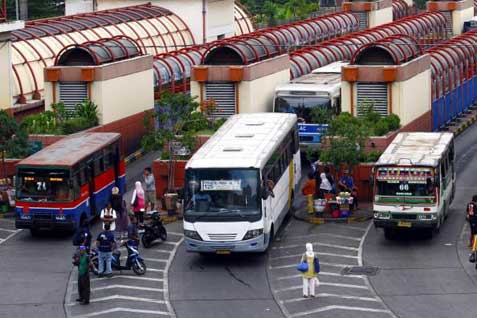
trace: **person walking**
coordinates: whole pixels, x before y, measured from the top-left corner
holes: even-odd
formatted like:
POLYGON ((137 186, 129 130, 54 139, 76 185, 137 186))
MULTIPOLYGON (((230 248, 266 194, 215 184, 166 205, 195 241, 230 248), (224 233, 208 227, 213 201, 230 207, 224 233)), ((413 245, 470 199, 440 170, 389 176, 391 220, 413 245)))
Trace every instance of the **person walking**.
POLYGON ((115 221, 116 231, 119 235, 117 235, 121 238, 127 230, 128 220, 127 212, 125 203, 121 194, 118 187, 113 187, 111 196, 110 201, 112 209, 116 212, 117 217, 115 221))
POLYGON ((112 207, 112 203, 108 202, 105 208, 101 211, 100 218, 103 223, 103 230, 105 230, 105 225, 109 223, 110 229, 110 230, 114 232, 116 228, 115 222, 117 218, 117 216, 116 212, 112 207))
POLYGON ((474 236, 477 235, 477 195, 474 195, 471 202, 467 204, 467 213, 466 218, 469 223, 470 229, 470 234, 469 247, 472 247, 474 242, 474 236))
POLYGON ((144 186, 145 196, 145 205, 146 211, 147 209, 150 204, 150 211, 154 210, 156 201, 156 192, 155 181, 154 176, 150 167, 148 167, 144 169, 144 180, 145 188, 144 186))
POLYGON ((85 305, 89 304, 90 298, 90 280, 89 271, 90 263, 89 256, 87 251, 87 247, 83 245, 79 246, 80 256, 78 270, 78 292, 79 298, 75 300, 81 304, 81 305, 85 305))
POLYGON ((142 224, 144 223, 145 200, 145 193, 143 188, 141 184, 138 180, 135 184, 135 189, 133 192, 131 203, 133 210, 134 213, 137 218, 139 223, 142 224))
POLYGON ((112 231, 110 231, 110 223, 104 223, 104 230, 98 235, 96 243, 99 252, 98 259, 99 264, 98 269, 98 276, 102 277, 103 276, 112 276, 112 267, 111 269, 112 254, 115 244, 114 235, 112 231))
POLYGON ((305 253, 301 256, 301 263, 306 262, 308 266, 308 270, 303 273, 303 297, 308 298, 306 297, 312 296, 310 297, 315 297, 315 288, 319 281, 317 275, 320 271, 320 265, 318 259, 313 251, 313 247, 311 243, 306 243, 306 249, 305 253))
POLYGON ((314 213, 314 206, 313 201, 314 195, 316 191, 316 181, 315 181, 313 172, 308 173, 308 179, 306 183, 304 185, 302 189, 302 193, 307 199, 307 212, 310 213, 314 213))

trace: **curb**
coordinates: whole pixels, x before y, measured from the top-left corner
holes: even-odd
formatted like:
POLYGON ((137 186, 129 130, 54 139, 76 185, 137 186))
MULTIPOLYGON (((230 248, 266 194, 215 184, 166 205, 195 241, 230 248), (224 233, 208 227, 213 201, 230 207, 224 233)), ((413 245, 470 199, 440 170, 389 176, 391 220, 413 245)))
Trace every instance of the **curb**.
POLYGON ((464 132, 464 131, 474 123, 477 121, 477 112, 465 119, 467 119, 463 124, 456 128, 457 129, 453 132, 455 137, 456 136, 457 136, 464 132))
POLYGON ((319 225, 327 223, 348 223, 346 224, 364 222, 372 219, 373 217, 372 215, 366 216, 352 216, 345 218, 323 218, 311 216, 307 217, 304 217, 298 216, 298 212, 300 212, 301 211, 296 211, 293 216, 295 219, 313 224, 317 224, 319 225))
POLYGON ((139 150, 127 156, 124 161, 125 161, 125 164, 128 165, 133 162, 143 157, 146 152, 142 149, 139 150))

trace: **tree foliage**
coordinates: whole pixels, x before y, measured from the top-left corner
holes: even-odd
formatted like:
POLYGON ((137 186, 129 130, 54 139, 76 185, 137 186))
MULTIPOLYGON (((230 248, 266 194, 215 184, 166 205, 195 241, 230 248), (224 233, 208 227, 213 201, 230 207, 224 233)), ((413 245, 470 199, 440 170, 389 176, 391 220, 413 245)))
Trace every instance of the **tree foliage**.
POLYGON ((261 23, 265 23, 269 25, 276 25, 279 21, 298 20, 304 19, 310 16, 311 13, 317 11, 319 8, 319 3, 315 0, 241 0, 251 11, 257 21, 261 23))
MULTIPOLYGON (((43 18, 60 16, 64 15, 64 0, 28 0, 28 20, 38 19, 43 18)), ((16 15, 15 4, 15 0, 7 0, 7 12, 9 20, 14 20, 16 15)))
POLYGON ((13 158, 22 158, 28 154, 28 136, 25 129, 24 125, 19 125, 5 110, 0 110, 0 153, 5 152, 6 157, 13 158))

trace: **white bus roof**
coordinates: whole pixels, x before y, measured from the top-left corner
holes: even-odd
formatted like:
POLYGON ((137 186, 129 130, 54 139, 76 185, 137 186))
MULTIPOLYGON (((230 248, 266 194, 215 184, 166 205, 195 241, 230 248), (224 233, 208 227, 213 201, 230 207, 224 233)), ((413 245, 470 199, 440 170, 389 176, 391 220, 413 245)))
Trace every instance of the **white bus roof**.
POLYGON ((291 128, 297 124, 297 118, 295 114, 277 113, 252 113, 250 114, 240 114, 231 116, 222 126, 192 157, 186 165, 186 169, 193 168, 259 168, 263 167, 276 148, 289 132, 291 128))
POLYGON ((308 74, 293 80, 288 83, 278 85, 275 90, 277 92, 317 92, 321 92, 333 94, 339 92, 341 85, 341 74, 325 73, 322 74, 308 74))
POLYGON ((345 66, 349 64, 349 62, 341 61, 337 61, 339 62, 334 62, 322 67, 316 69, 312 71, 313 74, 328 73, 341 74, 342 70, 342 66, 345 66))
POLYGON ((443 154, 449 146, 453 139, 453 134, 448 132, 440 133, 431 133, 417 132, 415 133, 399 133, 380 157, 375 165, 379 166, 388 165, 419 165, 436 167, 443 154))

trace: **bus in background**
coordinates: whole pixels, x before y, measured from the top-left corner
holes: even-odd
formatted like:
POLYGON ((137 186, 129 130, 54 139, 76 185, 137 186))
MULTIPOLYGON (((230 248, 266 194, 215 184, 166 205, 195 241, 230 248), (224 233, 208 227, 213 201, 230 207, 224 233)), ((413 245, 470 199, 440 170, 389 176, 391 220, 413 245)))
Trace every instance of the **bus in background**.
POLYGON ((328 112, 329 115, 338 114, 341 110, 341 67, 349 63, 341 61, 335 62, 315 70, 311 73, 295 79, 286 84, 276 86, 273 106, 274 112, 289 113, 293 113, 297 114, 299 123, 299 132, 300 144, 304 146, 318 146, 321 141, 321 135, 327 131, 328 125, 323 123, 317 123, 313 122, 313 110, 319 107, 328 112))
POLYGON ((90 220, 99 214, 110 198, 112 187, 118 186, 121 193, 125 193, 125 163, 121 155, 120 146, 120 134, 114 133, 80 133, 66 137, 23 160, 17 164, 16 213, 15 224, 17 228, 30 229, 33 235, 40 229, 75 231, 83 219, 90 220))
POLYGON ((386 239, 391 239, 395 233, 397 229, 408 228, 425 229, 430 236, 434 230, 438 230, 448 214, 449 208, 454 198, 456 177, 454 165, 455 160, 454 139, 452 133, 399 133, 380 157, 374 168, 374 190, 375 194, 373 205, 375 226, 383 228, 386 239))
POLYGON ((477 16, 476 18, 475 16, 470 19, 464 22, 463 25, 463 33, 465 33, 469 31, 473 30, 477 28, 477 16))
POLYGON ((291 209, 293 201, 301 175, 301 169, 297 122, 297 116, 293 114, 263 113, 233 115, 187 162, 185 175, 184 232, 187 251, 226 254, 233 252, 261 252, 266 250, 285 217, 291 209))

